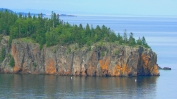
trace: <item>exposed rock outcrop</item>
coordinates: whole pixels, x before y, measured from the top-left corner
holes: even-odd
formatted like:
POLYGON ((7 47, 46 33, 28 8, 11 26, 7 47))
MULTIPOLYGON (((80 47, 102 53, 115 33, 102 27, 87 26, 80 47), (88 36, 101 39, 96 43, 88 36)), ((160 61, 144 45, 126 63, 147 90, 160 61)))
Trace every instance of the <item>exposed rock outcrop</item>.
POLYGON ((99 44, 96 44, 90 47, 84 47, 80 48, 75 44, 68 46, 60 46, 58 45, 50 47, 45 47, 45 45, 41 51, 40 49, 40 45, 35 43, 28 43, 21 40, 16 39, 12 41, 11 47, 8 46, 8 37, 4 36, 2 40, 1 39, 0 50, 5 47, 6 51, 5 59, 0 63, 0 73, 23 73, 42 74, 46 74, 67 75, 71 75, 94 76, 128 76, 151 75, 159 75, 158 67, 157 63, 157 55, 150 49, 146 49, 142 47, 136 47, 138 48, 133 47, 118 45, 114 43, 107 43, 103 46, 99 46, 99 44), (9 59, 8 55, 12 55, 15 61, 15 66, 13 67, 9 66, 10 59, 9 59))
POLYGON ((171 70, 171 68, 169 67, 164 67, 163 70, 171 70))
POLYGON ((163 67, 158 66, 158 69, 161 70, 171 70, 171 68, 170 67, 166 67, 162 68, 163 67))

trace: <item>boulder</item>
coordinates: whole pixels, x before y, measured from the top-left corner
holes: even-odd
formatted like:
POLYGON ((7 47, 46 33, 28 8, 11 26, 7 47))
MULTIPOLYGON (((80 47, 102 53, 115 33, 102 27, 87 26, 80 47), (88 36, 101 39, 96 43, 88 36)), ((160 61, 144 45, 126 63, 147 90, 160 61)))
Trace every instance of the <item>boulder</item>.
POLYGON ((171 68, 169 67, 164 67, 163 70, 171 70, 171 68))

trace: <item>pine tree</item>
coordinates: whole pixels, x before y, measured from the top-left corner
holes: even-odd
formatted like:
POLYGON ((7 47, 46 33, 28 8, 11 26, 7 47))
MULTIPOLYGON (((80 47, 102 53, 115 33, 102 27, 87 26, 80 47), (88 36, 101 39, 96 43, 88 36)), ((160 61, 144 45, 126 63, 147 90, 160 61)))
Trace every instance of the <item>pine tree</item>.
POLYGON ((140 37, 139 38, 137 41, 137 44, 140 45, 142 45, 142 41, 140 37))
POLYGON ((129 38, 129 44, 130 46, 134 46, 136 44, 135 40, 133 36, 133 33, 131 31, 129 38))
POLYGON ((125 29, 123 37, 124 43, 127 43, 128 41, 126 31, 125 29))

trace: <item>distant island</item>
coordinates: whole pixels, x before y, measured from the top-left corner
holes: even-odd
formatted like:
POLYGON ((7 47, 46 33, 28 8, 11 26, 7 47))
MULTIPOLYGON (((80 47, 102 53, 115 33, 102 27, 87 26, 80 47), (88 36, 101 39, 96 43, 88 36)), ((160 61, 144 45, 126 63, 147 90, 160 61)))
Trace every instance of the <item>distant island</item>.
POLYGON ((128 37, 126 31, 124 33, 122 37, 120 33, 116 34, 109 28, 105 26, 100 26, 98 25, 94 28, 87 24, 86 26, 78 25, 72 25, 59 19, 59 15, 53 12, 52 11, 51 18, 45 18, 42 13, 37 16, 29 14, 25 15, 9 12, 8 10, 2 11, 0 11, 0 73, 21 73, 44 74, 69 75, 94 76, 126 76, 159 75, 157 61, 157 57, 156 53, 152 51, 150 47, 147 43, 145 37, 140 38, 135 40, 133 33, 130 33, 128 37))
MULTIPOLYGON (((4 8, 0 8, 0 11, 3 12, 7 11, 15 14, 20 15, 21 14, 23 16, 28 16, 29 12, 28 13, 24 12, 15 12, 9 9, 4 8)), ((59 16, 66 17, 77 17, 77 15, 63 14, 59 14, 59 16)), ((31 16, 38 16, 38 13, 30 13, 31 16)), ((46 16, 46 14, 42 14, 42 16, 46 16)))
MULTIPOLYGON (((28 13, 24 12, 15 12, 9 9, 5 8, 0 8, 1 13, 2 12, 6 12, 7 10, 7 12, 19 15, 21 14, 23 16, 27 16, 29 13, 28 11, 28 13)), ((37 16, 39 15, 35 13, 31 13, 29 14, 32 16, 37 16)), ((47 14, 42 14, 44 16, 47 14)))
POLYGON ((3 12, 7 11, 10 12, 14 12, 12 10, 5 8, 0 8, 0 11, 3 12))
POLYGON ((78 17, 76 15, 72 15, 64 14, 60 14, 60 16, 64 16, 71 17, 78 17))

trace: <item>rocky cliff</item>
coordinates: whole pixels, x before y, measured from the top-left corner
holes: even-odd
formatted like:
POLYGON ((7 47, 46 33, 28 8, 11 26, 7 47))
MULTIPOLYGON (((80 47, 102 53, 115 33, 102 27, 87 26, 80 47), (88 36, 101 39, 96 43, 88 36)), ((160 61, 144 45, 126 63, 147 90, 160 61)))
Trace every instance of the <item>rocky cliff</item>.
POLYGON ((94 76, 129 76, 152 75, 159 75, 158 67, 156 61, 157 63, 157 55, 150 49, 146 49, 142 47, 132 47, 119 45, 115 43, 96 44, 90 47, 83 47, 81 48, 76 44, 65 46, 58 45, 50 47, 44 47, 40 51, 40 45, 36 43, 31 43, 18 39, 13 40, 11 46, 8 46, 9 36, 5 36, 1 38, 0 47, 0 52, 4 47, 5 51, 5 57, 0 63, 0 73, 21 73, 42 74, 46 74, 67 75, 71 75, 94 76), (10 66, 10 56, 14 57, 15 62, 15 66, 10 66))

